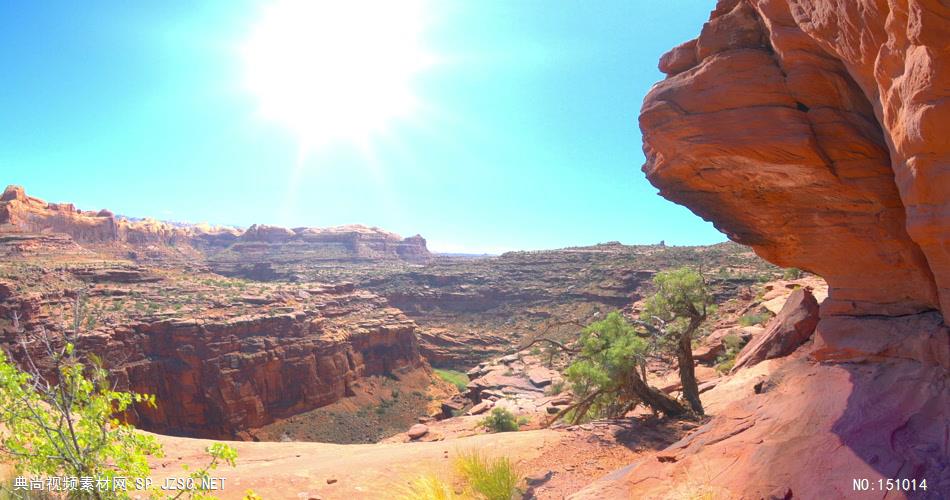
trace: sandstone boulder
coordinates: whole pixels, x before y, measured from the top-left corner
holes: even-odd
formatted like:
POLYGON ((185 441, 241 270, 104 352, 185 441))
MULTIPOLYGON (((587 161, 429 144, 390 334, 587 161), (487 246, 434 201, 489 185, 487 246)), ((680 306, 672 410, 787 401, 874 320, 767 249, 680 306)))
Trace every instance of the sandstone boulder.
POLYGON ((733 368, 733 372, 742 368, 752 366, 764 360, 788 355, 796 349, 812 335, 818 323, 819 317, 819 305, 811 292, 800 288, 790 294, 779 314, 770 320, 764 333, 758 336, 748 343, 738 354, 733 368))
POLYGON ((484 413, 491 409, 494 405, 494 402, 490 400, 483 400, 483 401, 473 406, 467 413, 469 415, 479 415, 484 413))
POLYGON ((533 385, 537 387, 542 388, 552 384, 554 379, 558 377, 558 374, 552 370, 541 366, 535 366, 527 369, 526 374, 533 385))
POLYGON ((423 423, 419 423, 412 426, 407 433, 408 437, 412 440, 416 440, 426 435, 429 431, 429 427, 423 423))

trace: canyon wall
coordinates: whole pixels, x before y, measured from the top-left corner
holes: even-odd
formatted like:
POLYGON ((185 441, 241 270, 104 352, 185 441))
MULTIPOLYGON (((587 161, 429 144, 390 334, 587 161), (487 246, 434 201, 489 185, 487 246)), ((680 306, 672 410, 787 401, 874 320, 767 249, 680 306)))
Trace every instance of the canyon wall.
POLYGON ((350 386, 360 378, 373 375, 400 376, 414 370, 430 370, 420 354, 415 324, 378 295, 346 285, 263 285, 253 288, 208 274, 202 275, 143 267, 71 260, 60 254, 58 263, 69 268, 66 272, 39 266, 33 260, 14 262, 13 269, 0 266, 4 273, 21 273, 8 280, 0 278, 0 344, 25 365, 24 340, 36 363, 50 372, 45 352, 35 336, 45 331, 59 344, 64 331, 70 331, 80 293, 82 305, 80 334, 75 340, 77 353, 98 355, 120 388, 156 395, 157 408, 139 406, 128 417, 143 429, 167 434, 214 438, 249 438, 247 431, 302 412, 325 406, 353 393, 350 386))
POLYGON ((233 275, 251 275, 258 269, 267 269, 270 262, 293 262, 311 260, 400 260, 422 262, 430 258, 425 239, 419 235, 405 238, 378 228, 355 225, 326 228, 301 227, 292 229, 263 225, 253 225, 243 231, 235 228, 202 224, 182 224, 146 219, 133 219, 117 216, 108 210, 92 211, 79 210, 71 203, 49 203, 26 194, 22 187, 10 185, 0 196, 0 233, 44 233, 67 234, 80 244, 113 245, 123 252, 131 249, 137 258, 136 247, 149 246, 159 256, 187 247, 198 252, 195 257, 214 255, 219 268, 233 275), (245 267, 247 260, 256 263, 245 267))
POLYGON ((111 359, 126 359, 112 370, 117 379, 138 391, 157 395, 158 408, 139 408, 138 426, 165 434, 207 437, 241 437, 243 431, 330 404, 353 394, 349 386, 360 378, 372 375, 395 375, 424 367, 414 332, 415 325, 394 309, 376 309, 371 315, 357 310, 369 304, 349 303, 334 310, 289 312, 267 316, 246 317, 217 322, 188 319, 129 326, 103 340, 106 345, 94 346, 88 337, 80 346, 95 352, 108 352, 111 359))
POLYGON ((643 170, 664 197, 688 207, 738 242, 752 246, 760 256, 779 265, 800 267, 825 277, 831 288, 823 315, 863 314, 899 315, 937 309, 950 314, 950 135, 945 133, 950 121, 950 8, 938 1, 721 0, 698 38, 677 47, 662 57, 659 68, 669 75, 646 96, 640 120, 647 160, 643 170))
POLYGON ((90 211, 79 210, 72 203, 48 203, 43 200, 27 195, 22 187, 11 185, 0 196, 0 233, 44 233, 67 234, 80 244, 87 243, 97 244, 126 243, 138 245, 160 245, 193 244, 197 246, 224 246, 235 240, 240 233, 232 228, 203 225, 178 225, 149 219, 133 220, 115 216, 110 210, 90 211))

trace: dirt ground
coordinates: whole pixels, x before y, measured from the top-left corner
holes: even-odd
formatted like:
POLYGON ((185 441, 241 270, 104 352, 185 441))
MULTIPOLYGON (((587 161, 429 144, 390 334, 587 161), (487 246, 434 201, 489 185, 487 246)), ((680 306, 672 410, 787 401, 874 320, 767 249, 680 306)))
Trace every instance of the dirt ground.
MULTIPOLYGON (((508 456, 524 475, 534 478, 549 477, 531 488, 538 499, 561 499, 614 470, 679 439, 690 428, 689 424, 646 420, 624 422, 603 422, 565 428, 477 435, 432 442, 359 444, 240 442, 231 443, 238 451, 237 466, 218 469, 213 475, 225 478, 224 488, 216 493, 223 499, 240 498, 248 488, 267 498, 282 499, 382 499, 397 498, 411 480, 428 473, 452 479, 454 458, 461 453, 476 451, 486 456, 508 456)), ((185 476, 180 464, 200 465, 208 460, 204 450, 212 441, 159 436, 166 449, 175 451, 175 455, 155 462, 153 481, 162 485, 166 479, 185 476)))

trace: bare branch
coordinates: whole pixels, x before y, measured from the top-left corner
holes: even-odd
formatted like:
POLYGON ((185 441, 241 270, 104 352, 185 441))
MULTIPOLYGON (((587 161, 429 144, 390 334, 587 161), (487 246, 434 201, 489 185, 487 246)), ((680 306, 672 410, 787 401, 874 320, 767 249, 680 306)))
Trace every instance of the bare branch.
POLYGON ((524 346, 519 348, 516 352, 520 352, 530 348, 534 345, 541 342, 546 342, 556 347, 565 352, 572 354, 576 354, 581 352, 577 349, 569 347, 562 343, 551 339, 545 338, 538 338, 533 340, 524 346))

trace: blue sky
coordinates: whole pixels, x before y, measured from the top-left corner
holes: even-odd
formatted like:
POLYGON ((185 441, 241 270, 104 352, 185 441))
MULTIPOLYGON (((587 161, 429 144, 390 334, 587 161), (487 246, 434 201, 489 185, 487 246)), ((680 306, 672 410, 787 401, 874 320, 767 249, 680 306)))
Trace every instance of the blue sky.
MULTIPOLYGON (((407 80, 417 105, 357 140, 333 139, 304 144, 291 128, 262 114, 261 96, 248 90, 248 64, 243 49, 273 2, 229 0, 202 2, 5 2, 0 5, 0 110, 0 183, 25 185, 28 193, 52 201, 69 201, 84 209, 108 208, 122 214, 171 220, 245 226, 256 222, 284 226, 375 225, 406 235, 421 233, 435 250, 476 252, 552 248, 617 240, 628 243, 706 244, 726 239, 694 214, 659 197, 640 172, 643 159, 636 118, 644 95, 662 76, 655 67, 662 52, 696 35, 714 4, 713 0, 528 1, 431 1, 421 6, 425 18, 418 42, 432 59, 407 80)), ((292 66, 319 71, 309 54, 328 52, 302 47, 292 66)), ((337 118, 331 114, 319 122, 330 127, 337 118)), ((341 42, 340 54, 357 54, 341 42)), ((301 113, 320 114, 315 103, 301 113)), ((335 102, 332 95, 314 102, 335 102)))

